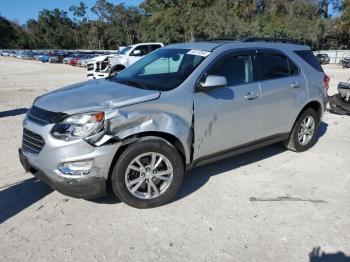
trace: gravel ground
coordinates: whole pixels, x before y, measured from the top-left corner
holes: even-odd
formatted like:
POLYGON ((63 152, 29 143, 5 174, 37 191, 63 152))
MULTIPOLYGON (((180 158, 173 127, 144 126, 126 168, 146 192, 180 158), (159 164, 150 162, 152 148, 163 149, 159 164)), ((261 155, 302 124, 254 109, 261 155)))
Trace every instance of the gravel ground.
MULTIPOLYGON (((193 170, 185 178, 181 191, 173 202, 163 207, 146 210, 138 210, 121 203, 112 195, 93 201, 89 201, 67 197, 51 189, 24 172, 17 157, 17 149, 20 145, 23 114, 35 97, 58 87, 85 80, 85 70, 65 65, 45 64, 39 62, 0 57, 0 144, 0 261, 196 261, 344 261, 326 259, 339 259, 350 260, 350 153, 350 116, 340 116, 326 113, 320 129, 318 143, 308 152, 298 154, 284 150, 279 144, 193 170)), ((326 65, 325 70, 331 78, 332 87, 330 93, 334 93, 336 84, 350 78, 350 69, 342 69, 334 65, 326 65)))

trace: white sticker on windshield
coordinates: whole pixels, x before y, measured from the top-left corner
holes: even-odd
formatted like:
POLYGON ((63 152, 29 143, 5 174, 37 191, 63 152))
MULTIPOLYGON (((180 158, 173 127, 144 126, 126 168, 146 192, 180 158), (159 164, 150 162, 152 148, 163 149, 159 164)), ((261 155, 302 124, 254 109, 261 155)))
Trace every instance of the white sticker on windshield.
POLYGON ((207 51, 197 50, 190 50, 187 54, 191 55, 195 55, 199 56, 206 57, 211 53, 207 51))

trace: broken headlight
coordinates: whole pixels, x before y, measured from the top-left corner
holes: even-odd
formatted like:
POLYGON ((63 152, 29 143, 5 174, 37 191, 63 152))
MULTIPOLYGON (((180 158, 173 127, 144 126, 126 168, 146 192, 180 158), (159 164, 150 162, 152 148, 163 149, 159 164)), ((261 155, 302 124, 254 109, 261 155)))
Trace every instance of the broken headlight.
POLYGON ((96 134, 102 130, 104 125, 104 120, 105 116, 104 112, 91 112, 93 113, 88 113, 73 115, 66 118, 61 121, 54 126, 51 132, 54 137, 68 141, 78 139, 85 138, 96 134))

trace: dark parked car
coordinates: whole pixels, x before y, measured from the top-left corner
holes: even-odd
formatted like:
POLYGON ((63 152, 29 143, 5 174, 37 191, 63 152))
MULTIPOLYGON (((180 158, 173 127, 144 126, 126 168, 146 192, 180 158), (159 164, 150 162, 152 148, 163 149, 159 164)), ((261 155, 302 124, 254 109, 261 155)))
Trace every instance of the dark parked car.
POLYGON ((329 64, 330 60, 330 56, 329 58, 328 54, 317 54, 316 56, 320 63, 321 64, 329 64))
POLYGON ((49 60, 50 63, 63 63, 63 59, 69 55, 68 53, 59 53, 57 54, 56 54, 50 57, 49 60))

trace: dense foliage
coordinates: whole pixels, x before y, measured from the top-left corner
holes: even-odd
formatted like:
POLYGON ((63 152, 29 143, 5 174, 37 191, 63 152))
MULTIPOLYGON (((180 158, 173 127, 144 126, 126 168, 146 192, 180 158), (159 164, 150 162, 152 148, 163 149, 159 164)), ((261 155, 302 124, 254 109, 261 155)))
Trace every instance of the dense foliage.
POLYGON ((0 48, 32 48, 73 49, 77 48, 98 49, 116 49, 118 46, 147 41, 160 41, 167 43, 190 41, 201 39, 224 37, 242 38, 248 36, 292 38, 308 44, 316 49, 323 48, 349 48, 350 34, 350 0, 267 0, 263 1, 251 0, 145 0, 139 7, 127 6, 123 4, 114 5, 104 0, 98 0, 90 10, 96 15, 96 19, 90 19, 87 14, 88 7, 82 2, 77 6, 73 6, 67 11, 57 9, 40 11, 37 19, 31 19, 21 26, 0 16, 0 48), (330 7, 340 13, 332 18, 329 13, 330 7), (257 2, 264 4, 262 8, 257 2))

